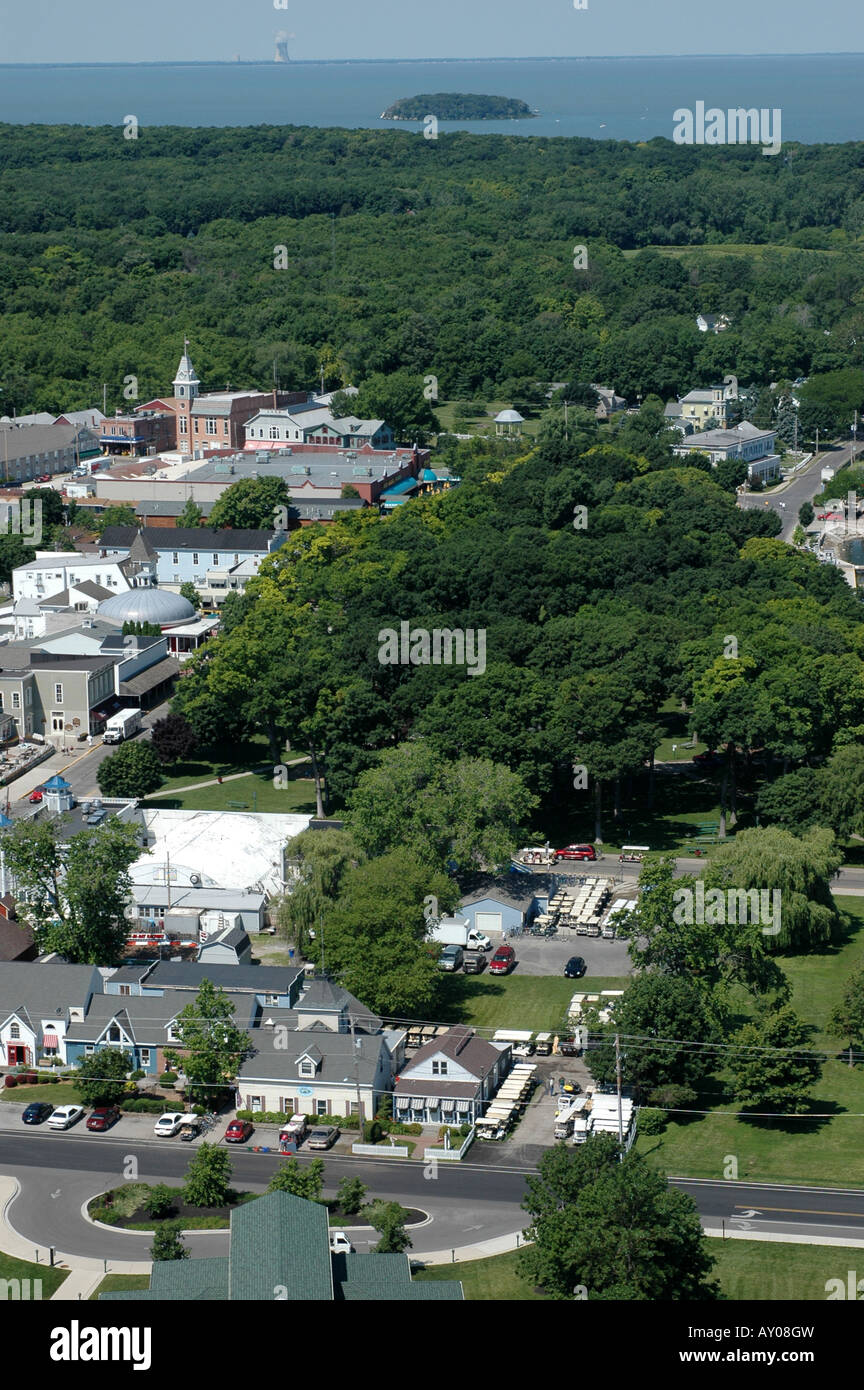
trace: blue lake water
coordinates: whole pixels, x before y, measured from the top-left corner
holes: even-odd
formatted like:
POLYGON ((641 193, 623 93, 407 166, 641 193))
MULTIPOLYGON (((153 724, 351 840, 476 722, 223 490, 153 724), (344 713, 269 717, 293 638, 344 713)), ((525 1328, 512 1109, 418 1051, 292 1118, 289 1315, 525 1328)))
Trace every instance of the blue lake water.
POLYGON ((145 65, 137 66, 0 66, 0 122, 53 124, 120 125, 127 114, 135 115, 142 126, 241 126, 262 124, 414 129, 421 127, 379 120, 382 111, 395 100, 423 92, 461 91, 518 97, 542 113, 534 120, 448 123, 443 127, 536 136, 581 136, 635 140, 672 135, 674 110, 704 101, 707 106, 782 109, 782 138, 810 143, 864 140, 864 55, 595 59, 548 59, 418 62, 145 65))

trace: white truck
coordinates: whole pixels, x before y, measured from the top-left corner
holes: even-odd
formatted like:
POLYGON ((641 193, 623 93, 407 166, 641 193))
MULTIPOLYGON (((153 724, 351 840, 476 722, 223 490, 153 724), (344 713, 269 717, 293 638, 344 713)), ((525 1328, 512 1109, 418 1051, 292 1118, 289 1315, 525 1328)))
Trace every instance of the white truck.
POLYGON ((473 928, 465 917, 441 918, 437 923, 430 924, 428 935, 429 940, 441 945, 456 945, 468 950, 489 951, 493 944, 489 937, 473 928))
POLYGON ((103 742, 107 744, 120 743, 134 735, 141 727, 141 713, 140 709, 129 707, 120 710, 107 721, 103 735, 103 742))

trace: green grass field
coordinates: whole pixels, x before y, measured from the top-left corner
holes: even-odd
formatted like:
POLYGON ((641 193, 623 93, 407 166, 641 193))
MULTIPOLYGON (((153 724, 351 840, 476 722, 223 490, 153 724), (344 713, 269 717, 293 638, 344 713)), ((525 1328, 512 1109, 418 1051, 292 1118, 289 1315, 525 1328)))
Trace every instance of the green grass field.
MULTIPOLYGON (((712 1238, 709 1242, 709 1250, 716 1263, 713 1274, 720 1284, 724 1301, 825 1301, 827 1280, 846 1279, 848 1270, 857 1270, 861 1263, 861 1250, 851 1247, 833 1247, 712 1238)), ((517 1276, 518 1252, 511 1252, 488 1259, 430 1267, 414 1274, 416 1280, 461 1280, 466 1301, 551 1301, 517 1276)))
POLYGON ((313 780, 294 774, 285 786, 274 786, 272 772, 265 775, 250 773, 238 779, 185 792, 172 792, 161 789, 147 799, 146 804, 151 807, 169 809, 221 811, 242 810, 287 814, 315 812, 316 806, 313 780))
POLYGON ((43 1301, 50 1299, 68 1276, 69 1271, 51 1267, 46 1264, 23 1261, 0 1252, 0 1280, 30 1280, 31 1301, 36 1301, 35 1296, 37 1291, 33 1281, 41 1280, 41 1297, 43 1301))
POLYGON ((444 1006, 441 1011, 442 1022, 462 1022, 487 1030, 509 1027, 545 1031, 558 1030, 562 1025, 570 1000, 575 992, 583 990, 592 994, 604 989, 623 989, 628 981, 614 977, 592 977, 576 981, 557 976, 520 976, 518 972, 504 977, 452 975, 444 981, 444 1006))
POLYGON ((125 1291, 149 1290, 150 1284, 150 1274, 123 1275, 115 1274, 108 1274, 90 1296, 90 1301, 97 1301, 102 1293, 125 1291))
POLYGON ((0 1100, 16 1102, 27 1104, 34 1101, 44 1101, 50 1103, 56 1108, 69 1104, 82 1104, 80 1093, 73 1083, 61 1083, 57 1084, 40 1084, 0 1089, 0 1100))
MULTIPOLYGON (((845 941, 825 954, 781 958, 781 964, 793 986, 792 1006, 812 1028, 812 1047, 831 1053, 812 1092, 811 1112, 829 1116, 823 1119, 809 1115, 774 1121, 739 1120, 734 1114, 711 1114, 698 1118, 671 1121, 662 1137, 639 1137, 637 1149, 672 1175, 719 1178, 729 1175, 731 1159, 736 1162, 738 1179, 864 1187, 864 1066, 849 1068, 844 1059, 843 1041, 826 1031, 827 1019, 851 973, 864 964, 864 898, 837 897, 838 906, 852 918, 853 925, 845 941)), ((737 1111, 736 1103, 710 1093, 699 1101, 700 1108, 737 1111)))

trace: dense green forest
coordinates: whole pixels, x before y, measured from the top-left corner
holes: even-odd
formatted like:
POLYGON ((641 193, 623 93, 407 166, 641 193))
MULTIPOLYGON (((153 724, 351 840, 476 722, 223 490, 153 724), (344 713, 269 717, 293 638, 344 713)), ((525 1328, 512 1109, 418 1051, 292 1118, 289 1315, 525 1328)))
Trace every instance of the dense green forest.
POLYGON ((522 119, 533 117, 532 109, 523 101, 518 99, 478 94, 452 93, 434 93, 400 99, 387 108, 382 118, 421 121, 430 112, 442 120, 522 119))
POLYGON ((4 412, 93 405, 107 382, 109 406, 124 405, 123 377, 137 375, 140 400, 164 391, 173 377, 184 332, 192 335, 196 366, 209 388, 270 383, 274 358, 284 387, 310 387, 323 364, 331 388, 382 371, 437 375, 442 399, 481 393, 491 400, 502 386, 531 379, 604 382, 628 396, 672 395, 733 371, 743 383, 761 383, 864 364, 864 145, 784 146, 782 158, 767 160, 748 147, 685 147, 658 138, 646 144, 457 133, 376 132, 265 127, 233 129, 142 128, 136 141, 114 128, 4 126, 0 128, 0 383, 4 412), (732 327, 718 336, 697 332, 699 311, 728 313, 732 327), (574 245, 588 246, 588 269, 574 270, 574 245), (275 247, 287 246, 287 269, 274 269, 275 247))

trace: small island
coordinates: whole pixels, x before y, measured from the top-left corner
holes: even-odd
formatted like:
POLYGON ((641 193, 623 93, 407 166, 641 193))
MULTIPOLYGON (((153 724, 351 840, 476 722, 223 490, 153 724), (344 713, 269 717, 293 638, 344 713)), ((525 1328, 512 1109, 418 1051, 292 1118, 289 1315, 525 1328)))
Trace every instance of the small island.
POLYGON ((480 120, 525 119, 533 118, 536 113, 523 101, 516 99, 478 94, 450 93, 422 94, 396 101, 382 113, 381 119, 412 121, 423 121, 428 115, 434 115, 440 120, 480 120))

